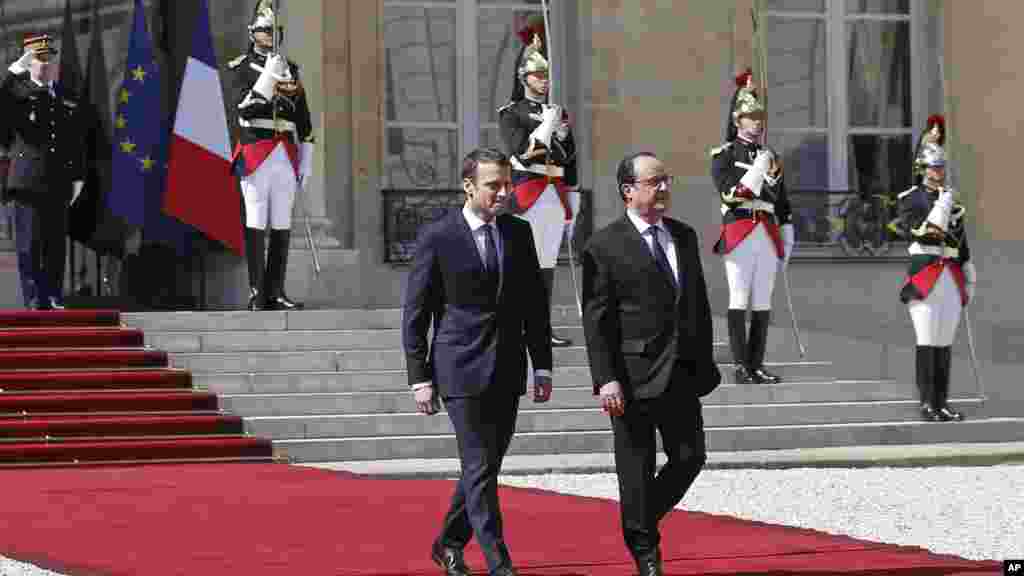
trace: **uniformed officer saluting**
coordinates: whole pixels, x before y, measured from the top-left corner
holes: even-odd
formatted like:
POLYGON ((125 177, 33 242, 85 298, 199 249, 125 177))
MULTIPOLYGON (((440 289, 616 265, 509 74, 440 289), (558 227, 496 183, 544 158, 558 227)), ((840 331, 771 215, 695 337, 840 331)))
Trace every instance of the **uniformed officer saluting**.
POLYGON ((239 91, 236 100, 240 128, 239 141, 233 159, 236 172, 241 176, 241 186, 246 208, 246 247, 249 277, 249 310, 285 310, 302 308, 302 304, 289 300, 284 291, 294 201, 298 188, 307 186, 312 173, 313 139, 309 108, 299 76, 299 67, 274 51, 274 14, 269 0, 260 0, 249 28, 251 44, 247 53, 229 62, 239 91), (270 230, 269 250, 264 261, 265 231, 269 222, 270 230))
MULTIPOLYGON (((579 209, 579 199, 575 142, 566 114, 559 106, 548 104, 549 80, 549 64, 543 53, 542 24, 526 28, 519 34, 530 38, 517 59, 515 89, 509 101, 499 109, 501 134, 512 163, 513 190, 508 202, 511 211, 530 222, 535 246, 550 306, 552 295, 554 268, 567 224, 572 223, 579 209)), ((571 341, 552 334, 552 346, 563 347, 571 345, 571 341)))
POLYGON ((907 304, 916 334, 916 379, 921 401, 921 414, 925 421, 960 421, 964 415, 951 409, 947 404, 950 382, 951 349, 962 308, 972 299, 977 275, 970 253, 965 230, 966 210, 959 202, 955 191, 945 185, 945 169, 946 159, 944 149, 936 143, 926 142, 921 147, 915 159, 916 169, 923 173, 922 183, 898 195, 901 219, 909 225, 912 242, 909 247, 911 258, 906 281, 901 291, 901 300, 907 304))
POLYGON ((726 143, 712 151, 712 175, 721 200, 722 222, 721 235, 713 250, 724 257, 730 295, 727 315, 731 350, 737 367, 736 378, 739 383, 777 383, 781 378, 766 371, 763 365, 775 277, 779 263, 787 264, 792 251, 794 236, 790 206, 782 175, 781 162, 773 151, 763 147, 761 143, 765 111, 753 87, 752 74, 748 71, 736 78, 737 88, 733 96, 726 128, 726 143), (749 339, 746 332, 746 310, 752 310, 749 339))
POLYGON ((29 34, 24 39, 24 55, 10 67, 0 86, 0 134, 6 134, 9 141, 3 144, 9 149, 11 160, 4 195, 4 201, 14 200, 19 272, 22 276, 22 286, 27 307, 34 309, 63 309, 63 282, 66 254, 67 208, 80 194, 84 182, 85 166, 86 108, 80 105, 77 95, 68 93, 58 84, 59 64, 53 59, 57 52, 49 34, 29 34))

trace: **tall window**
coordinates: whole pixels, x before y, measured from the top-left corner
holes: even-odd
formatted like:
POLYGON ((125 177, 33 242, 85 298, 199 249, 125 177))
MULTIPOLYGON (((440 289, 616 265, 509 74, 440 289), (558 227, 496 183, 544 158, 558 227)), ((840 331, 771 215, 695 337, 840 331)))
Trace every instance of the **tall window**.
POLYGON ((386 73, 384 187, 394 189, 411 188, 460 189, 461 158, 475 147, 484 145, 504 148, 499 135, 497 109, 510 97, 513 88, 515 60, 522 45, 517 33, 526 23, 527 17, 541 13, 541 0, 434 0, 428 1, 384 0, 384 44, 386 73))
POLYGON ((914 140, 929 114, 942 112, 939 23, 924 0, 767 0, 766 19, 769 93, 769 138, 784 157, 789 188, 793 196, 797 237, 806 247, 842 244, 852 234, 869 228, 877 234, 876 243, 886 244, 899 235, 886 227, 894 196, 911 185, 914 140), (863 214, 851 220, 850 197, 860 199, 863 214))

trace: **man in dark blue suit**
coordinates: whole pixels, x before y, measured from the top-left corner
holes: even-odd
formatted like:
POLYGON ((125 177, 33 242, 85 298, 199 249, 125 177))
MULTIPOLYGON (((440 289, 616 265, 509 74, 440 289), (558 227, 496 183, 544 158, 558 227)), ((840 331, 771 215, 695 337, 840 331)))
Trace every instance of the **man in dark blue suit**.
POLYGON ((486 559, 490 575, 515 575, 504 539, 497 493, 497 476, 515 428, 519 399, 526 391, 527 350, 535 368, 534 402, 547 402, 551 393, 551 325, 545 289, 529 223, 508 214, 498 215, 511 187, 510 162, 504 154, 494 149, 478 149, 468 154, 463 163, 462 184, 467 198, 464 207, 423 228, 420 234, 404 298, 403 337, 409 380, 420 413, 435 414, 442 398, 457 439, 462 472, 440 532, 431 549, 432 559, 450 576, 469 575, 462 551, 474 533, 486 559), (427 334, 432 327, 432 341, 428 347, 427 334))

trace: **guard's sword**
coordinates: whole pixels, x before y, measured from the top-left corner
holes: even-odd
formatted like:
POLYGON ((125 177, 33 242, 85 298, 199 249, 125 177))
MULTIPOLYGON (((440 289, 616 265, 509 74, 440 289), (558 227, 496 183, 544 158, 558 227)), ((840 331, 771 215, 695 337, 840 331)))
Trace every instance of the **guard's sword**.
POLYGON ((973 372, 976 382, 979 396, 984 400, 987 399, 980 371, 977 357, 975 341, 973 336, 972 323, 969 314, 970 306, 965 306, 963 310, 963 318, 965 324, 968 348, 973 372))

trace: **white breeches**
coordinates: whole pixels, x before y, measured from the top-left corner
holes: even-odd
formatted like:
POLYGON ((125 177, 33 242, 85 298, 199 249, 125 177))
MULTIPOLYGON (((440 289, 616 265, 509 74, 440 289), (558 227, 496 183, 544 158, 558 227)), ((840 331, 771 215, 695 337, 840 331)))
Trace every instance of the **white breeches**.
POLYGON ((929 346, 944 347, 952 345, 962 310, 961 295, 954 279, 948 268, 944 268, 928 296, 923 300, 913 300, 907 304, 914 327, 918 346, 929 346))
POLYGON ((746 238, 730 252, 724 255, 724 261, 730 293, 729 309, 752 310, 757 311, 772 310, 772 296, 779 260, 775 245, 762 223, 758 224, 746 238))
POLYGON ((555 186, 549 184, 531 207, 519 217, 530 222, 539 262, 541 268, 555 268, 557 258, 566 224, 565 219, 565 213, 555 186))
POLYGON ((291 217, 298 184, 294 168, 283 145, 279 143, 259 167, 252 173, 241 179, 241 187, 246 209, 246 227, 255 229, 264 230, 269 222, 272 229, 279 230, 287 230, 291 228, 291 217))

